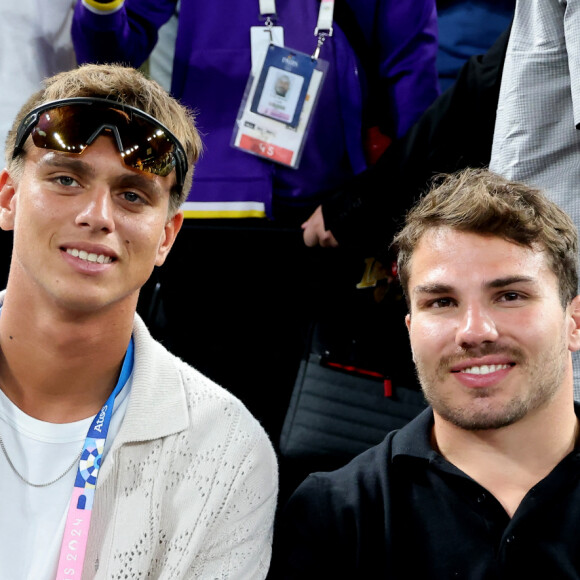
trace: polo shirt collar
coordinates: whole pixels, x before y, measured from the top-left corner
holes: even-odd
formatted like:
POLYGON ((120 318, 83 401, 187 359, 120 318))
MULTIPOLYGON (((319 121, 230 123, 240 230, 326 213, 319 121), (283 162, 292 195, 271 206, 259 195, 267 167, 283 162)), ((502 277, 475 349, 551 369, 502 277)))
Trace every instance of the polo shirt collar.
MULTIPOLYGON (((431 461, 437 460, 443 456, 431 448, 431 433, 434 422, 433 412, 430 406, 423 411, 414 419, 396 433, 393 439, 392 448, 392 454, 393 460, 398 456, 412 457, 431 461)), ((574 408, 576 416, 580 419, 580 402, 574 401, 574 408)), ((577 457, 580 457, 580 440, 579 440, 574 451, 577 457)))
POLYGON ((434 458, 434 455, 439 455, 431 448, 430 437, 434 421, 433 412, 430 406, 404 427, 396 433, 393 440, 392 449, 392 456, 394 460, 398 456, 406 456, 420 458, 430 460, 434 458))

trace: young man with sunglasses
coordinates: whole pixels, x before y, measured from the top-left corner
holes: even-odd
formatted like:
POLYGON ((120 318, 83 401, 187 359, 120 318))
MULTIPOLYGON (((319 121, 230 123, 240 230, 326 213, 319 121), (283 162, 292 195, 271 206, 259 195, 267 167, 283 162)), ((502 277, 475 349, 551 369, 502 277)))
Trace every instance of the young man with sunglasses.
POLYGON ((150 334, 135 312, 140 290, 155 266, 163 264, 184 220, 178 209, 191 187, 192 171, 202 146, 190 112, 135 70, 118 66, 90 65, 47 79, 43 90, 32 97, 18 115, 7 140, 6 167, 0 174, 0 226, 15 236, 7 288, 0 296, 0 494, 3 514, 0 520, 0 568, 2 577, 59 580, 81 578, 203 577, 263 578, 267 573, 277 490, 277 466, 272 447, 262 428, 237 399, 167 352, 150 334))
POLYGON ((539 191, 486 171, 469 169, 445 178, 408 213, 404 227, 395 238, 399 276, 409 306, 406 323, 418 376, 430 407, 399 431, 389 432, 384 441, 335 472, 312 474, 294 494, 286 510, 274 554, 280 558, 280 578, 490 579, 571 579, 580 577, 580 404, 573 401, 572 352, 580 350, 580 302, 577 265, 578 235, 571 218, 539 191))

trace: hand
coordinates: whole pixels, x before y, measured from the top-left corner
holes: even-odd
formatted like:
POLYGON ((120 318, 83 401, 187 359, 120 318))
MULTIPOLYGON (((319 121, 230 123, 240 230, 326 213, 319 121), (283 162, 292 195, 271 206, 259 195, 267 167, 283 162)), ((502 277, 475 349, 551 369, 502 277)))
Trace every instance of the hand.
POLYGON ((314 247, 319 244, 322 247, 338 247, 338 243, 330 230, 326 230, 324 226, 324 220, 322 212, 322 206, 318 206, 318 207, 306 222, 304 222, 301 226, 303 230, 303 237, 305 245, 309 247, 314 247))

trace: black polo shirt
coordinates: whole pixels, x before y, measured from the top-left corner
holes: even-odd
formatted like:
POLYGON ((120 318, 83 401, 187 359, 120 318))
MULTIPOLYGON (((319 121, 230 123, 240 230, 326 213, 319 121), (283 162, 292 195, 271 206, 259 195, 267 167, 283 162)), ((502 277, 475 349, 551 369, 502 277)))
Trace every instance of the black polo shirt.
MULTIPOLYGON (((311 474, 294 493, 281 516, 280 529, 275 537, 272 572, 268 578, 307 578, 458 579, 482 580, 495 579, 539 579, 546 580, 580 578, 580 446, 563 459, 550 474, 530 490, 511 519, 493 495, 431 448, 429 439, 434 417, 430 408, 401 430, 390 433, 382 443, 365 452, 336 472, 311 474)), ((576 414, 580 416, 580 406, 576 405, 576 414)))

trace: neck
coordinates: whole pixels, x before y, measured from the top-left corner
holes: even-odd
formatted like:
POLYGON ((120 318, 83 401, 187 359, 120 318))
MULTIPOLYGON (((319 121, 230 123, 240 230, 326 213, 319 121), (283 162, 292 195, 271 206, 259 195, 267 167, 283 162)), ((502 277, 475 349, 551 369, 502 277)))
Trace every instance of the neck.
POLYGON ((28 303, 25 308, 7 292, 0 318, 0 387, 8 398, 24 412, 40 420, 56 423, 72 422, 95 415, 105 402, 115 386, 132 331, 134 308, 121 313, 118 308, 113 311, 87 314, 60 312, 56 309, 42 309, 28 303))
POLYGON ((443 456, 493 494, 511 517, 528 491, 551 472, 560 461, 573 450, 578 436, 579 424, 574 411, 571 383, 569 389, 563 389, 552 400, 515 423, 504 428, 476 431, 469 431, 451 424, 435 413, 435 422, 433 432, 433 445, 443 456))

